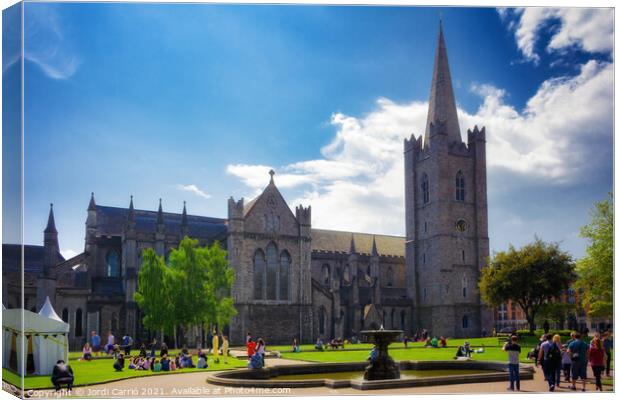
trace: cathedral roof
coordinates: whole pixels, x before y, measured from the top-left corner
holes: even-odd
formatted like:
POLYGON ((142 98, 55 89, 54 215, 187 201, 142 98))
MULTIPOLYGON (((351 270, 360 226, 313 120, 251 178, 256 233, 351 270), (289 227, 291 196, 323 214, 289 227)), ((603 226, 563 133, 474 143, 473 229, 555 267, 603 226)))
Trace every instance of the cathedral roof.
POLYGON ((431 124, 438 128, 440 133, 446 134, 448 138, 448 143, 456 141, 460 143, 462 141, 460 131, 455 100, 451 79, 447 53, 444 37, 442 24, 440 22, 440 27, 433 71, 426 128, 424 138, 424 146, 426 147, 429 143, 431 132, 431 124))
POLYGON ((363 254, 372 254, 373 238, 374 238, 379 255, 383 255, 405 257, 405 238, 400 236, 378 235, 373 234, 319 229, 312 229, 311 233, 312 239, 312 251, 319 251, 349 253, 353 237, 356 252, 363 254))
MULTIPOLYGON (((188 233, 190 237, 201 239, 225 239, 227 232, 227 226, 226 219, 191 215, 187 215, 188 233)), ((98 231, 100 235, 120 236, 123 231, 129 210, 126 208, 122 208, 97 205, 97 219, 98 231)), ((157 228, 158 211, 151 211, 134 209, 135 227, 137 232, 156 232, 157 228)), ((165 232, 169 234, 180 234, 183 215, 179 213, 173 213, 163 212, 163 219, 165 227, 165 232)))
MULTIPOLYGON (((44 246, 32 245, 24 245, 24 271, 27 273, 40 273, 43 269, 44 264, 45 250, 44 246)), ((19 272, 21 268, 21 246, 17 244, 2 244, 2 265, 3 271, 19 272)), ((57 259, 61 262, 65 260, 63 256, 59 253, 57 253, 57 259)))

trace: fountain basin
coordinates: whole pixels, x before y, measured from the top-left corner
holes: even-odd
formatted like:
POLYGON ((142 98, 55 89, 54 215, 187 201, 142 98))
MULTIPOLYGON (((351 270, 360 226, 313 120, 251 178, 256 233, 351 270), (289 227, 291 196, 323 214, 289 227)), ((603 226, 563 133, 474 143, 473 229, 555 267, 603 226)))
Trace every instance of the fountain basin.
MULTIPOLYGON (((398 363, 401 376, 397 379, 373 380, 365 380, 361 378, 368 364, 364 362, 344 363, 304 364, 268 367, 260 370, 241 370, 225 371, 214 374, 207 378, 207 382, 212 384, 237 387, 288 388, 326 387, 333 388, 351 387, 360 390, 364 390, 457 384, 502 381, 508 381, 507 363, 476 361, 402 361, 398 363), (344 373, 356 373, 357 378, 352 378, 344 373), (418 376, 411 376, 414 371, 419 371, 418 376)), ((520 380, 532 380, 534 372, 531 366, 521 365, 520 370, 520 380)))

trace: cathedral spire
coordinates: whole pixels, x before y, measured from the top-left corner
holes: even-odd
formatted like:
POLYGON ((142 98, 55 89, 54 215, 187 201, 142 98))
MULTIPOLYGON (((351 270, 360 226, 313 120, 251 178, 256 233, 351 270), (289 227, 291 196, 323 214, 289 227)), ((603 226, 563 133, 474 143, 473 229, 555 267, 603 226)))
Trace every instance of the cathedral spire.
POLYGON ((183 201, 183 207, 181 223, 182 226, 187 226, 188 224, 187 214, 186 207, 186 203, 187 202, 183 201))
POLYGON ((133 202, 133 195, 131 195, 130 198, 130 202, 128 214, 128 218, 127 216, 128 221, 133 222, 135 218, 135 212, 133 202))
POLYGON ((454 94, 452 85, 447 53, 443 31, 443 25, 440 20, 438 42, 435 57, 426 128, 424 138, 424 148, 429 145, 431 136, 436 133, 446 135, 448 144, 455 142, 462 143, 454 94))
POLYGON ((96 209, 96 204, 94 196, 94 192, 91 192, 91 195, 89 203, 87 210, 88 211, 95 211, 96 209))
POLYGON ((372 255, 374 256, 378 256, 377 246, 376 243, 376 239, 374 235, 373 234, 372 251, 372 255))
POLYGON ((160 197, 159 202, 159 204, 157 218, 157 224, 159 225, 163 225, 164 223, 164 219, 162 205, 162 201, 160 197))
POLYGON ((55 220, 53 210, 53 203, 50 203, 50 208, 47 225, 44 231, 44 233, 48 233, 57 234, 57 230, 55 226, 55 220))

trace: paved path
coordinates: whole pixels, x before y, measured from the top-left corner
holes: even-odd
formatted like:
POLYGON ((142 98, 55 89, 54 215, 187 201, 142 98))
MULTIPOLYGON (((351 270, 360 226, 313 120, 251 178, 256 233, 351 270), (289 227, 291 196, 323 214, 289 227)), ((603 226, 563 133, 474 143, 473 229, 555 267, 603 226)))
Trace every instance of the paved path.
MULTIPOLYGON (((79 388, 75 388, 72 395, 80 397, 119 397, 123 398, 138 397, 199 397, 212 396, 216 397, 237 396, 256 396, 265 395, 274 396, 285 395, 289 396, 346 395, 425 394, 462 393, 496 393, 511 394, 507 390, 508 382, 501 382, 479 383, 396 389, 362 391, 350 388, 332 389, 326 387, 291 389, 283 388, 279 389, 237 388, 219 386, 206 383, 206 377, 218 371, 214 371, 179 374, 170 374, 138 378, 79 388)), ((537 368, 533 380, 523 381, 521 387, 523 393, 542 392, 548 392, 548 386, 544 380, 542 370, 537 368)), ((299 364, 304 363, 296 360, 278 359, 266 360, 267 366, 299 364)), ((571 392, 564 382, 555 392, 571 392)), ((587 391, 592 393, 595 389, 593 384, 587 384, 587 391)), ((608 386, 605 390, 612 390, 608 386)))

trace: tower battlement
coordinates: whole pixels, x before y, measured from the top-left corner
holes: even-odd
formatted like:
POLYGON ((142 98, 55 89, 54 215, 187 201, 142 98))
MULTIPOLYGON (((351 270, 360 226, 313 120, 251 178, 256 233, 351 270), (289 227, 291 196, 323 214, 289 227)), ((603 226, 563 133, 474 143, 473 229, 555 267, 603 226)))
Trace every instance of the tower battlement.
POLYGON ((236 202, 232 196, 228 199, 228 218, 231 219, 242 219, 244 215, 244 199, 242 198, 237 201, 236 202))
POLYGON ((311 206, 305 207, 305 208, 301 205, 300 205, 295 208, 296 214, 296 218, 299 224, 305 226, 310 226, 311 224, 311 206))

